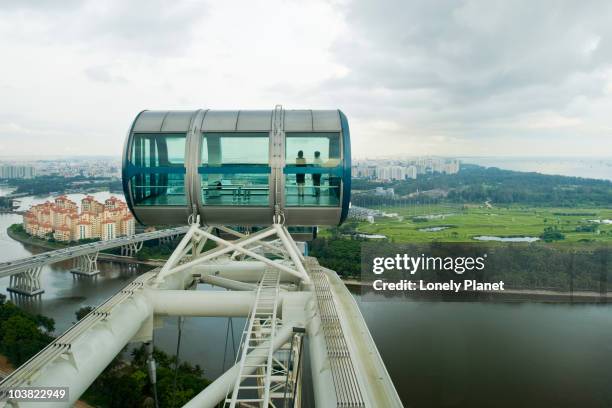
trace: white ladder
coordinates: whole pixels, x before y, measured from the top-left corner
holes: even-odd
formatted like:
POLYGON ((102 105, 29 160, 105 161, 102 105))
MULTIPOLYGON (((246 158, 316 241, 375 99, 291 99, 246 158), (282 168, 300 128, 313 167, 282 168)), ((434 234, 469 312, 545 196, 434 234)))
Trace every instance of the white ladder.
POLYGON ((225 404, 232 408, 239 406, 252 407, 250 406, 268 407, 270 400, 270 390, 274 349, 273 345, 277 322, 277 313, 280 276, 278 270, 266 270, 258 286, 255 300, 243 337, 239 372, 233 390, 231 398, 226 399, 225 404), (256 385, 242 385, 247 379, 254 379, 256 385))

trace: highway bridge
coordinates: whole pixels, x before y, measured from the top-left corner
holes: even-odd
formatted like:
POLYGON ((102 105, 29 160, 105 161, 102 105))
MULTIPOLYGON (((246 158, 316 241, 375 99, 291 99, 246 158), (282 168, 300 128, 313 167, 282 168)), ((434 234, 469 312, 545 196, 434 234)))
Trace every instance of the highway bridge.
POLYGON ((28 296, 34 296, 45 292, 40 283, 40 274, 43 266, 75 258, 75 268, 72 272, 84 275, 95 275, 98 271, 96 266, 98 252, 121 246, 123 255, 129 256, 135 254, 141 247, 143 242, 155 239, 161 239, 180 236, 187 231, 188 227, 183 226, 132 235, 103 241, 99 241, 46 252, 26 258, 0 263, 0 278, 10 276, 11 280, 8 290, 12 292, 28 296))

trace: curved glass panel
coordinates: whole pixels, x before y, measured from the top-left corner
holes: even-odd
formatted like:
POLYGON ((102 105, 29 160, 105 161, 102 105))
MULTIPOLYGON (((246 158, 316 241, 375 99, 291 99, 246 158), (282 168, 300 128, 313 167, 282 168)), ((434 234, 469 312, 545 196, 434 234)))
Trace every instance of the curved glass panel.
POLYGON ((341 170, 342 162, 340 132, 287 132, 286 136, 285 167, 285 206, 326 207, 336 207, 340 205, 341 170))
POLYGON ((269 159, 269 134, 265 132, 246 133, 242 132, 218 132, 202 134, 201 161, 198 171, 201 179, 201 192, 203 206, 269 206, 269 178, 270 174, 269 159))
POLYGON ((184 134, 141 134, 137 133, 133 135, 128 170, 131 192, 135 205, 152 206, 158 205, 163 206, 181 206, 186 205, 186 200, 184 183, 185 171, 185 142, 186 138, 184 134))

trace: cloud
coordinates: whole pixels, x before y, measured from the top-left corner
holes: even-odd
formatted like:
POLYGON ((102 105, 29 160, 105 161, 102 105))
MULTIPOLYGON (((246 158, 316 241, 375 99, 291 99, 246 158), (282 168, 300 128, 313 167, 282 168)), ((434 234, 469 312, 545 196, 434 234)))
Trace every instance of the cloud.
MULTIPOLYGON (((295 0, 249 0, 225 2, 185 0, 86 1, 14 0, 0 6, 0 47, 3 51, 0 80, 2 123, 22 123, 21 138, 36 140, 40 151, 58 155, 66 145, 87 155, 93 147, 105 154, 119 154, 125 132, 135 114, 142 109, 243 108, 273 108, 278 102, 289 108, 341 108, 349 116, 355 156, 397 154, 504 154, 523 150, 551 154, 590 154, 596 144, 599 152, 612 150, 609 113, 612 109, 612 26, 608 23, 612 2, 596 0, 587 7, 574 1, 480 0, 441 1, 413 0, 352 0, 299 2, 295 0), (46 127, 57 134, 46 138, 41 133, 46 127)), ((22 145, 5 142, 16 131, 0 127, 0 140, 7 150, 19 151, 22 145)))
MULTIPOLYGON (((594 106, 611 107, 609 70, 612 62, 612 27, 607 18, 612 10, 612 2, 598 1, 588 7, 572 1, 449 1, 445 2, 386 0, 375 2, 357 0, 340 10, 352 27, 351 35, 335 43, 334 54, 348 69, 348 73, 341 79, 325 84, 346 97, 344 101, 370 120, 394 120, 408 132, 419 128, 425 138, 440 132, 467 140, 478 136, 501 137, 496 128, 513 129, 513 137, 531 137, 535 148, 544 147, 537 139, 537 129, 567 129, 570 122, 572 131, 578 138, 582 130, 579 125, 600 119, 588 117, 594 106), (515 122, 526 115, 539 116, 548 115, 549 119, 527 125, 515 122), (572 112, 578 100, 589 107, 580 113, 572 112), (573 119, 569 120, 550 120, 551 117, 573 119), (350 102, 358 96, 358 105, 350 102)), ((441 150, 452 154, 452 150, 441 145, 441 150)))

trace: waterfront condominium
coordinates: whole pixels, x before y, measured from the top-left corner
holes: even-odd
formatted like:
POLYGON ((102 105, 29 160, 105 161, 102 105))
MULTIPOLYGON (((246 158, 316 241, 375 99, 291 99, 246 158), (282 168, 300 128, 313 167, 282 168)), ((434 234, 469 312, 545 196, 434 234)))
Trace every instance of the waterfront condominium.
POLYGON ((23 223, 25 231, 30 235, 45 239, 53 238, 58 241, 66 242, 97 238, 103 240, 113 239, 119 236, 129 236, 134 234, 135 222, 125 202, 113 197, 109 198, 103 204, 91 196, 87 196, 81 200, 81 208, 80 213, 76 203, 65 196, 56 197, 53 202, 47 202, 33 206, 23 216, 23 223))

